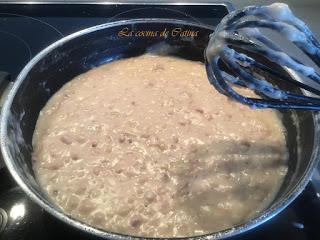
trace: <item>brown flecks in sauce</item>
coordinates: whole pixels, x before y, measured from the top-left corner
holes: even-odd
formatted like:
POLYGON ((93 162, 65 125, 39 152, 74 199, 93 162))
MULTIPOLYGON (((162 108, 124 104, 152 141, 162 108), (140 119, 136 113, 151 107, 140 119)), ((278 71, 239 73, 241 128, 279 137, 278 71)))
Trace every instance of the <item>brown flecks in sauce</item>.
POLYGON ((125 136, 121 135, 118 140, 120 144, 121 143, 124 143, 126 139, 125 140, 125 136))
POLYGON ((93 142, 92 140, 91 147, 93 147, 94 148, 98 146, 98 142, 94 140, 93 142))
POLYGON ((200 108, 196 108, 195 111, 201 114, 204 114, 204 110, 200 108))
POLYGON ((156 85, 152 82, 148 82, 147 86, 148 84, 148 88, 149 86, 151 88, 155 86, 156 85))
POLYGON ((190 124, 192 122, 189 120, 181 120, 183 121, 178 121, 178 124, 182 126, 185 126, 190 124))
POLYGON ((130 225, 133 227, 138 227, 142 224, 142 220, 141 216, 137 215, 135 215, 131 217, 130 221, 130 225))
POLYGON ((79 160, 80 158, 80 157, 77 153, 73 153, 72 155, 71 153, 71 159, 75 161, 79 160))
POLYGON ((60 137, 61 142, 62 142, 67 145, 70 145, 72 142, 71 138, 68 136, 64 135, 60 137))
POLYGON ((282 126, 274 110, 252 110, 228 99, 214 90, 207 79, 205 67, 200 63, 169 57, 144 55, 103 65, 77 77, 68 83, 49 100, 38 120, 33 139, 33 154, 34 168, 38 181, 55 203, 74 218, 100 228, 125 234, 148 237, 182 237, 205 234, 232 227, 251 218, 270 204, 282 183, 287 171, 287 163, 288 155, 282 126))

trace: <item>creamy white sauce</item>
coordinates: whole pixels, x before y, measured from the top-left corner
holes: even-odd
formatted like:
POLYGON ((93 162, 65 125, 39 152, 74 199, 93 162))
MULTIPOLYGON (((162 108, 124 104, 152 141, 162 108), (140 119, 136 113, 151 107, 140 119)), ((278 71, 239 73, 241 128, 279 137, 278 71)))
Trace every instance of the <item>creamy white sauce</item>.
POLYGON ((250 219, 270 204, 282 183, 287 171, 287 152, 283 128, 274 111, 270 110, 251 110, 247 107, 232 101, 215 91, 208 82, 203 64, 175 58, 145 55, 140 57, 117 61, 99 67, 77 77, 68 83, 51 98, 40 114, 33 139, 34 154, 34 169, 40 184, 56 204, 73 217, 94 226, 110 231, 140 236, 157 237, 181 237, 199 235, 226 229, 250 219))

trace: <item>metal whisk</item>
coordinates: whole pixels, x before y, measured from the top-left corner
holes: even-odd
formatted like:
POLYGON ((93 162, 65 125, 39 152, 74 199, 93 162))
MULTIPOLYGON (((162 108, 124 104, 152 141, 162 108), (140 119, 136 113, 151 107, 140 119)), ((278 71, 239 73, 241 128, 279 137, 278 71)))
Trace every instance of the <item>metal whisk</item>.
POLYGON ((297 47, 313 61, 316 65, 320 67, 320 45, 314 35, 305 23, 293 15, 287 4, 277 3, 269 6, 263 6, 259 7, 255 6, 249 7, 233 12, 224 18, 210 38, 209 44, 205 52, 207 73, 210 81, 218 91, 244 104, 257 108, 297 109, 320 110, 320 98, 299 94, 281 89, 276 84, 268 82, 268 77, 263 77, 255 72, 264 72, 263 76, 271 76, 274 78, 285 81, 316 95, 320 96, 320 91, 311 86, 296 80, 285 74, 280 73, 269 66, 264 61, 260 61, 251 55, 260 55, 272 62, 286 68, 293 70, 297 73, 308 78, 320 86, 320 76, 313 67, 306 66, 280 49, 279 45, 261 33, 257 28, 267 28, 278 32, 297 47), (250 88, 262 98, 252 98, 241 95, 235 86, 250 88))

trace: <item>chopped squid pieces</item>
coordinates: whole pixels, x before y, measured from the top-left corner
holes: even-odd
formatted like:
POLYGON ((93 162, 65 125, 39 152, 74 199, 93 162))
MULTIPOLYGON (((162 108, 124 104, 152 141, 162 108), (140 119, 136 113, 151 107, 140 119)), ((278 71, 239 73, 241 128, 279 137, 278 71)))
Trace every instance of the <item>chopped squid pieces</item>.
POLYGON ((272 200, 279 188, 287 171, 287 152, 282 125, 273 110, 252 110, 228 99, 214 90, 210 85, 207 79, 204 66, 199 63, 176 58, 145 55, 103 65, 77 77, 67 84, 50 99, 38 120, 33 140, 34 152, 34 168, 39 182, 55 203, 74 218, 105 230, 144 237, 185 237, 218 231, 246 221, 268 205, 272 200))

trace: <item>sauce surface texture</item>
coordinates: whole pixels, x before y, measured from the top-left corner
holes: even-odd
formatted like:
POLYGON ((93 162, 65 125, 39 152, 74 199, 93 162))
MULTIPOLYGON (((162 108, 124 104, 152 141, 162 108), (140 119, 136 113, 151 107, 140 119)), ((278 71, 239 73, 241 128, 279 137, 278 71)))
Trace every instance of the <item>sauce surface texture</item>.
POLYGON ((282 183, 287 171, 287 160, 288 156, 283 126, 274 110, 252 110, 219 94, 208 82, 204 64, 171 57, 144 55, 139 57, 116 61, 96 68, 75 78, 62 87, 49 101, 40 113, 33 139, 33 148, 34 169, 38 180, 43 188, 57 205, 74 218, 99 228, 109 231, 139 236, 158 237, 181 237, 205 234, 228 228, 248 220, 270 204, 282 183))

